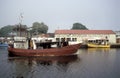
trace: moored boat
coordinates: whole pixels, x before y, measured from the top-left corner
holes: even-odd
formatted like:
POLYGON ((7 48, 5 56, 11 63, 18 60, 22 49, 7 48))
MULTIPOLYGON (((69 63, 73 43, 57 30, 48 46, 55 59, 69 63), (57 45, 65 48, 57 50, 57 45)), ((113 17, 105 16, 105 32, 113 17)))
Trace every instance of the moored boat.
MULTIPOLYGON (((71 55, 76 53, 80 46, 80 44, 69 45, 61 47, 57 47, 51 48, 53 47, 43 48, 33 48, 35 47, 31 48, 28 48, 25 46, 29 45, 29 41, 25 40, 22 40, 22 42, 20 41, 16 41, 18 42, 14 43, 14 47, 8 47, 8 49, 9 55, 16 56, 58 56, 71 55), (20 47, 17 47, 18 46, 20 47)), ((35 44, 34 42, 34 44, 33 47, 35 44)), ((20 39, 19 37, 18 39, 20 39)))
POLYGON ((107 39, 97 39, 93 40, 89 40, 87 44, 88 47, 93 48, 110 48, 109 40, 107 39))
POLYGON ((0 47, 7 47, 9 45, 6 43, 0 43, 0 47))
POLYGON ((88 43, 88 45, 87 43, 88 47, 95 48, 110 48, 110 45, 109 44, 105 45, 101 44, 96 44, 88 43))
POLYGON ((8 48, 8 50, 10 55, 21 56, 59 56, 70 55, 76 53, 80 45, 81 44, 74 44, 76 45, 72 45, 59 48, 55 48, 45 49, 34 49, 36 50, 32 49, 25 49, 11 48, 12 47, 8 48))

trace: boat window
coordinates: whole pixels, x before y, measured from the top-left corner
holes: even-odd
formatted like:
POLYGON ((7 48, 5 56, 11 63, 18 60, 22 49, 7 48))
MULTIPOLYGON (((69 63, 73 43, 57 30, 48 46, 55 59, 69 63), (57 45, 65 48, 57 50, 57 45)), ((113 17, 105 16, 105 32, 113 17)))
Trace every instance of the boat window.
POLYGON ((60 39, 61 38, 56 38, 56 41, 59 41, 60 39))
POLYGON ((64 38, 61 38, 61 41, 64 41, 64 38))
POLYGON ((72 41, 77 41, 77 38, 72 38, 72 41))
POLYGON ((67 38, 67 41, 71 41, 71 39, 69 38, 67 38))

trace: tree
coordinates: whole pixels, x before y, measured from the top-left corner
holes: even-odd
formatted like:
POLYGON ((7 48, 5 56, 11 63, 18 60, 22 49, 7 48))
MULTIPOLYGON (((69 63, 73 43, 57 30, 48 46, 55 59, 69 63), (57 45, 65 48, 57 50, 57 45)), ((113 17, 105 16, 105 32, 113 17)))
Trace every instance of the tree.
POLYGON ((34 21, 32 28, 32 33, 35 35, 43 33, 46 34, 48 30, 48 26, 43 23, 35 22, 34 21))
POLYGON ((25 35, 25 34, 27 27, 26 25, 9 25, 2 27, 0 30, 0 36, 4 37, 8 36, 17 35, 21 35, 21 34, 25 35), (18 34, 18 32, 19 32, 19 33, 18 34), (21 33, 20 34, 20 32, 21 32, 21 33))
POLYGON ((88 28, 85 28, 87 27, 80 23, 74 23, 72 29, 75 30, 73 29, 82 30, 88 30, 88 28))
POLYGON ((12 25, 8 25, 3 27, 0 29, 0 36, 4 37, 9 36, 9 33, 13 32, 13 26, 12 25))

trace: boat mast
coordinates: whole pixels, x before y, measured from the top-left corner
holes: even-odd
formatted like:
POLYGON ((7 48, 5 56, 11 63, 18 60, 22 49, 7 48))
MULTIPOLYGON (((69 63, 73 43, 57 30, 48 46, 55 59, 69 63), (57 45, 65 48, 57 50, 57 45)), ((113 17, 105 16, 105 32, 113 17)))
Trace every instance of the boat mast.
POLYGON ((21 38, 21 29, 23 17, 23 13, 20 13, 19 20, 20 21, 19 24, 19 35, 21 38))

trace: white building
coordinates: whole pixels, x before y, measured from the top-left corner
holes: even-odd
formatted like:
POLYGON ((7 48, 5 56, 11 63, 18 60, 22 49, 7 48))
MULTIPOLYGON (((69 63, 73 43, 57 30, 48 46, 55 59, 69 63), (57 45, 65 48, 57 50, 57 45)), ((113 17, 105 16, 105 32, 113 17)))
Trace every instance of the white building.
POLYGON ((120 31, 115 31, 116 35, 117 43, 120 43, 120 31))
POLYGON ((111 30, 56 30, 55 32, 55 36, 56 40, 63 40, 61 39, 65 38, 69 41, 80 43, 82 43, 86 41, 86 40, 99 39, 106 39, 106 37, 109 41, 109 43, 116 43, 116 34, 111 30))

